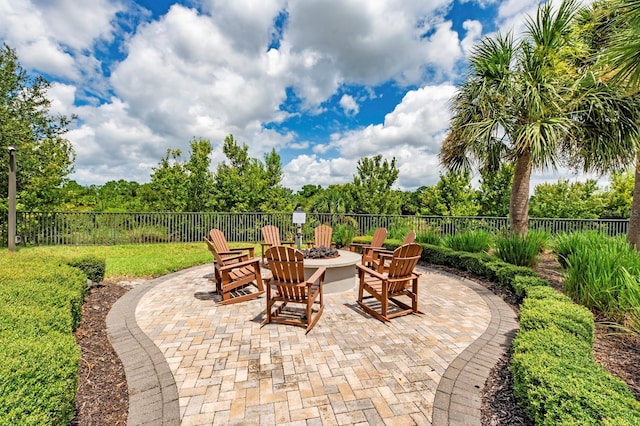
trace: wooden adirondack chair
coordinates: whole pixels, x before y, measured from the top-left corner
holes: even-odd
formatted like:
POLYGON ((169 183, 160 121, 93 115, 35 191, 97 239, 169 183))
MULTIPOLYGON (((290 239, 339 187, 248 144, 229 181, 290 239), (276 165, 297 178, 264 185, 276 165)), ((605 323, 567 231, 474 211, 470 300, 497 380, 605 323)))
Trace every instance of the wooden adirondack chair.
POLYGON ((265 256, 265 249, 276 246, 285 245, 290 246, 294 246, 296 242, 289 241, 281 242, 280 237, 280 233, 279 228, 273 225, 266 225, 261 228, 262 238, 263 236, 263 241, 261 244, 261 255, 263 263, 266 265, 265 256))
POLYGON ((305 279, 302 252, 291 247, 275 246, 267 250, 265 257, 271 268, 272 276, 267 282, 266 296, 267 302, 266 317, 262 323, 262 326, 272 322, 306 327, 306 334, 312 329, 319 319, 324 309, 323 292, 324 277, 326 269, 322 267, 317 269, 309 279, 305 279), (288 303, 302 305, 303 309, 294 310, 287 307, 288 303), (318 309, 314 313, 314 306, 318 309), (280 305, 275 307, 276 302, 280 305))
POLYGON ((367 244, 352 243, 350 247, 350 251, 355 251, 355 248, 360 247, 362 254, 362 264, 366 266, 371 266, 374 256, 374 249, 379 249, 383 248, 383 243, 386 237, 387 233, 387 228, 381 227, 375 230, 371 243, 367 244))
POLYGON ((218 229, 214 228, 209 231, 209 238, 215 246, 219 254, 224 257, 232 254, 237 252, 248 251, 248 255, 252 258, 255 257, 255 247, 253 246, 238 247, 234 248, 229 248, 226 237, 222 231, 218 229))
POLYGON ((213 255, 216 263, 215 274, 216 290, 222 297, 220 304, 227 304, 236 303, 255 298, 264 293, 264 288, 260 268, 260 259, 256 258, 249 258, 248 254, 244 253, 240 253, 224 257, 220 255, 212 241, 205 237, 205 241, 209 250, 213 255), (247 288, 250 284, 256 287, 257 291, 249 291, 247 288))
POLYGON ((419 274, 414 271, 422 251, 422 247, 418 244, 412 243, 400 247, 395 250, 392 257, 388 272, 382 273, 362 265, 356 265, 359 276, 359 285, 357 302, 365 311, 381 321, 385 322, 395 317, 411 313, 419 313, 418 306, 418 282, 419 274), (373 307, 367 305, 363 299, 375 298, 380 305, 379 312, 373 307), (411 301, 411 307, 396 298, 400 296, 408 296, 411 301), (390 301, 394 305, 390 313, 390 301), (363 296, 366 291, 370 296, 363 296))
MULTIPOLYGON (((372 268, 380 272, 384 272, 388 270, 388 263, 391 259, 393 254, 393 250, 388 250, 384 248, 374 249, 373 257, 372 262, 372 268)), ((412 231, 407 234, 403 240, 402 245, 409 244, 415 242, 416 233, 412 231)))
POLYGON ((329 248, 336 245, 331 242, 332 238, 332 227, 328 225, 318 225, 314 230, 314 241, 312 246, 318 247, 323 246, 329 248))

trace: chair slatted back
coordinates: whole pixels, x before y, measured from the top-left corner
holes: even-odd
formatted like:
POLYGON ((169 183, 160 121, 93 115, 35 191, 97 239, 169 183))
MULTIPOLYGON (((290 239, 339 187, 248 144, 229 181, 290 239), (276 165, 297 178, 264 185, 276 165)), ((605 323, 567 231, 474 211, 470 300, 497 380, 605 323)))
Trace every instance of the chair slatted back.
POLYGON ((415 242, 416 234, 416 233, 412 231, 413 232, 409 232, 405 237, 402 244, 404 245, 413 243, 415 242))
POLYGON ((305 281, 304 270, 304 258, 302 252, 291 247, 281 246, 276 246, 268 249, 264 256, 269 263, 274 279, 277 281, 288 283, 299 283, 305 281))
POLYGON ((279 230, 276 226, 272 225, 267 225, 261 228, 262 237, 265 243, 272 247, 281 245, 280 238, 279 230))
POLYGON ((401 291, 413 276, 413 272, 420 258, 422 250, 422 245, 412 243, 412 244, 403 245, 395 250, 389 268, 388 276, 391 284, 389 289, 390 293, 401 291))
POLYGON ((218 265, 224 265, 224 261, 222 257, 219 253, 216 246, 213 241, 206 237, 204 239, 210 252, 211 252, 214 257, 215 260, 218 265))
POLYGON ((332 231, 331 226, 327 225, 321 225, 314 228, 315 246, 318 247, 323 246, 329 248, 331 247, 332 231))
POLYGON ((383 227, 380 227, 375 230, 371 243, 368 245, 371 247, 382 247, 387 235, 387 229, 383 227))
POLYGON ((210 240, 212 241, 216 248, 220 252, 229 252, 230 250, 228 246, 226 238, 223 232, 218 229, 214 228, 210 230, 209 235, 210 240))

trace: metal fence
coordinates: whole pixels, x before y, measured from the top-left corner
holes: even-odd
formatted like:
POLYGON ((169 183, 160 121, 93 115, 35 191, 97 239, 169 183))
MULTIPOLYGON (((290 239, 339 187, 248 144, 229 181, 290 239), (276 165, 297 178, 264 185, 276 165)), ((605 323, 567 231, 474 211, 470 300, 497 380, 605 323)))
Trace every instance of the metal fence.
MULTIPOLYGON (((292 213, 157 213, 45 212, 17 212, 17 233, 20 245, 105 245, 174 242, 200 242, 212 227, 223 231, 230 242, 261 242, 261 227, 268 224, 275 225, 280 229, 283 240, 292 240, 296 232, 296 225, 292 223, 292 213)), ((403 216, 399 215, 323 214, 307 213, 306 222, 303 228, 303 239, 313 239, 313 227, 324 223, 337 227, 343 224, 352 224, 356 229, 356 235, 364 235, 378 227, 386 227, 393 237, 400 238, 411 229, 419 232, 434 229, 447 236, 470 229, 482 229, 495 233, 508 230, 509 218, 500 217, 403 216)), ((544 230, 552 234, 582 230, 598 230, 610 235, 625 234, 628 228, 628 219, 585 219, 529 218, 529 230, 544 230)), ((4 214, 0 223, 0 231, 3 247, 7 247, 7 218, 4 214)))

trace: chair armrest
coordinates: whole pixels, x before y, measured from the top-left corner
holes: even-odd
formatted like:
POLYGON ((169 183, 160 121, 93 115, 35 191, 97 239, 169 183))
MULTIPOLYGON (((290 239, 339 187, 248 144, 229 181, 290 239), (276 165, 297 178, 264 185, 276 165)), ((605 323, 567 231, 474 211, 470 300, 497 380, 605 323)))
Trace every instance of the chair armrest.
POLYGON ((386 276, 380 273, 361 264, 356 264, 356 268, 376 278, 383 280, 387 278, 386 276))
POLYGON ((222 260, 226 262, 226 261, 231 260, 241 259, 245 258, 247 259, 250 257, 245 253, 238 252, 232 251, 228 252, 219 252, 219 255, 223 258, 222 260))
POLYGON ((326 267, 320 267, 306 280, 304 281, 308 284, 312 284, 318 281, 322 278, 324 278, 324 275, 326 271, 326 267))
POLYGON ((246 250, 249 251, 249 256, 254 258, 255 246, 245 246, 243 247, 234 247, 229 250, 234 251, 242 251, 246 250))
POLYGON ((385 249, 387 248, 379 248, 373 247, 375 248, 372 248, 375 253, 382 254, 393 254, 393 250, 385 249))
POLYGON ((361 249, 361 252, 367 244, 365 243, 351 243, 349 247, 349 251, 354 252, 356 252, 356 249, 359 248, 361 249))
POLYGON ((239 262, 226 265, 222 266, 219 270, 220 272, 224 271, 231 270, 241 267, 248 266, 255 264, 259 268, 260 263, 260 259, 258 258, 251 258, 251 259, 239 262))

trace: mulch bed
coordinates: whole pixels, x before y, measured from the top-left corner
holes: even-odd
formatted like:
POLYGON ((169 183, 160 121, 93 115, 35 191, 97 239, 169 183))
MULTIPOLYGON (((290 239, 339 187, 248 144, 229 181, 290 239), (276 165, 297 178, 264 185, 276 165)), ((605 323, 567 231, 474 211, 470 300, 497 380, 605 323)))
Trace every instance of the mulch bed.
MULTIPOLYGON (((114 302, 129 290, 114 283, 92 287, 84 300, 82 320, 76 334, 76 339, 82 350, 82 354, 76 404, 76 416, 72 424, 77 426, 92 425, 126 425, 128 409, 128 391, 123 367, 107 338, 105 319, 114 302)), ((622 379, 640 401, 640 337, 612 333, 608 328, 597 327, 594 357, 610 373, 622 379)), ((482 394, 482 425, 533 425, 513 395, 513 378, 508 368, 510 358, 508 353, 496 365, 491 372, 482 394)), ((535 269, 538 274, 549 281, 554 288, 562 289, 560 266, 551 255, 546 254, 535 269)), ((457 270, 431 265, 426 265, 432 268, 467 277, 499 294, 514 310, 518 311, 518 298, 512 293, 503 291, 493 283, 457 270)))
POLYGON ((82 310, 82 320, 75 334, 76 340, 82 351, 77 393, 75 404, 75 417, 71 425, 126 425, 129 405, 128 390, 123 365, 108 340, 105 319, 112 306, 128 289, 116 284, 106 284, 92 287, 85 298, 82 310))

